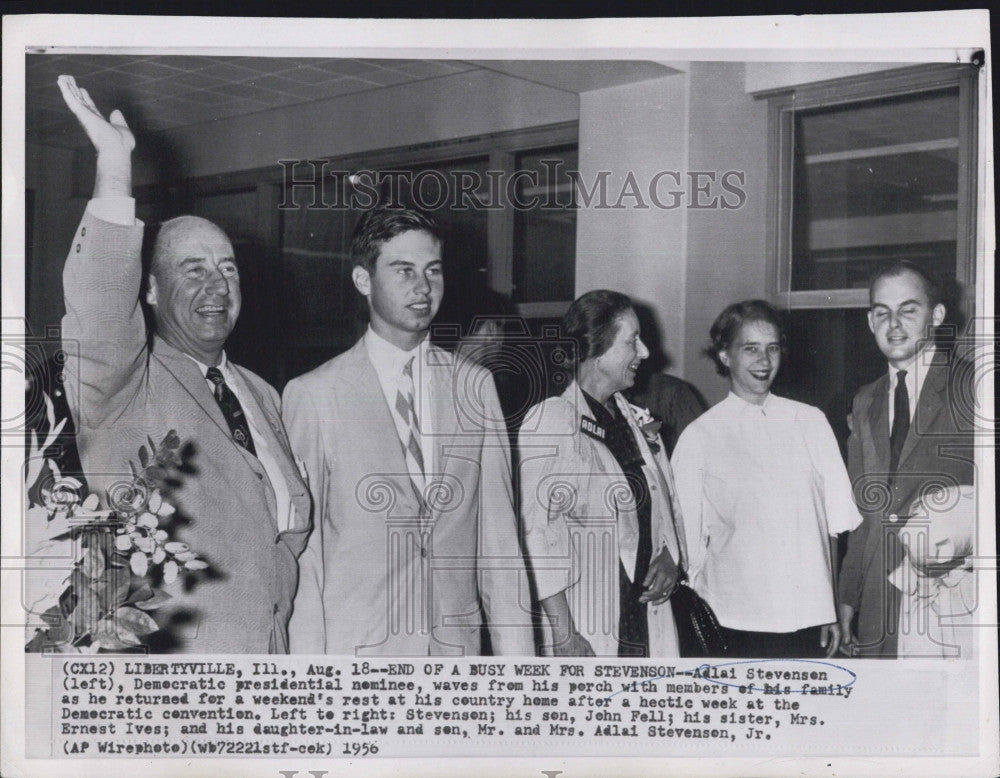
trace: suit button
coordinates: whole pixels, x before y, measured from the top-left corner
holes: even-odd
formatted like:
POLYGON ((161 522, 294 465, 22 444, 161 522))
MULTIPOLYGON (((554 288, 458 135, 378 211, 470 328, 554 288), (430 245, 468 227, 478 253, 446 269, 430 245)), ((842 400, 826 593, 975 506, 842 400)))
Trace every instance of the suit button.
POLYGON ((263 475, 261 472, 257 472, 256 474, 259 480, 263 480, 263 475))
POLYGON ((279 606, 276 602, 273 607, 273 613, 276 614, 279 612, 279 606))
POLYGON ((79 244, 77 244, 75 248, 75 250, 78 254, 81 250, 81 245, 79 244))
POLYGON ((82 227, 81 230, 81 237, 86 235, 86 227, 82 227))

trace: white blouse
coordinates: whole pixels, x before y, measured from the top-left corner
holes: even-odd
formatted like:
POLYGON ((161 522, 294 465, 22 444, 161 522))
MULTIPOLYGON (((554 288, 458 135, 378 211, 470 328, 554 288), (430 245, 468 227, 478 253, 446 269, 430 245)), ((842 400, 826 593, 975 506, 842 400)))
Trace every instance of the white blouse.
POLYGON ((851 530, 862 522, 854 501, 850 480, 834 436, 824 414, 815 407, 770 394, 762 405, 750 404, 732 393, 688 426, 679 439, 672 460, 688 545, 689 577, 694 588, 712 606, 721 624, 732 629, 769 632, 788 632, 837 621, 828 536, 851 530))

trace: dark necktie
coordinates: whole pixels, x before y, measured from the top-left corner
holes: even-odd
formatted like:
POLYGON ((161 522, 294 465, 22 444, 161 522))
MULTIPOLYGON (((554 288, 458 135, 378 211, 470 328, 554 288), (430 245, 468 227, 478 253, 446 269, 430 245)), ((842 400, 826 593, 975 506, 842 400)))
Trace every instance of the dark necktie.
POLYGON ((205 376, 214 386, 214 395, 226 420, 235 441, 256 457, 256 452, 247 420, 237 397, 227 385, 220 369, 216 367, 209 367, 205 376))
POLYGON ((910 426, 910 411, 908 391, 905 380, 908 371, 901 370, 897 372, 894 396, 894 416, 890 436, 890 473, 895 473, 898 468, 900 457, 910 426))

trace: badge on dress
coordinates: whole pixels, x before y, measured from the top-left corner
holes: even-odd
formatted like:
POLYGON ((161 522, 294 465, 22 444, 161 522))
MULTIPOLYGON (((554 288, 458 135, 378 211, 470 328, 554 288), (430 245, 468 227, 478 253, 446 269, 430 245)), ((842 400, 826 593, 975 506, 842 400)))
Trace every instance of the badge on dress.
POLYGON ((600 441, 605 442, 607 434, 606 430, 593 419, 583 416, 581 420, 580 430, 585 434, 600 441))

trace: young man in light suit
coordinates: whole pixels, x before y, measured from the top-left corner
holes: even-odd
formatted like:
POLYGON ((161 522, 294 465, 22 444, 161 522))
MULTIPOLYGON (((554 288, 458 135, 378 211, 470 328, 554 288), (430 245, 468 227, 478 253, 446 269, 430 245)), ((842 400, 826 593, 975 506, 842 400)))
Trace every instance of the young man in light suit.
POLYGON ((185 518, 174 539, 186 542, 211 567, 212 575, 168 590, 173 598, 156 615, 171 620, 167 642, 151 648, 196 653, 287 653, 287 624, 297 583, 297 558, 305 546, 310 518, 310 495, 295 463, 281 423, 277 392, 259 377, 227 360, 223 349, 241 308, 239 276, 230 241, 215 224, 186 215, 163 224, 155 243, 145 299, 154 314, 154 336, 150 346, 140 302, 143 223, 135 218, 131 187, 131 154, 135 141, 120 111, 105 119, 71 76, 61 76, 58 83, 68 106, 80 122, 97 151, 95 190, 69 251, 63 278, 66 311, 62 331, 67 360, 67 399, 76 424, 79 453, 91 490, 98 493, 131 480, 130 461, 138 465, 138 451, 150 438, 159 443, 171 429, 192 449, 189 471, 170 473, 179 482, 169 488, 169 499, 185 518))
POLYGON ((850 534, 839 580, 839 616, 844 637, 842 650, 854 655, 893 658, 897 656, 900 592, 888 579, 903 559, 899 533, 906 524, 910 505, 929 489, 973 484, 974 393, 971 380, 974 372, 970 363, 952 358, 934 345, 933 334, 947 314, 937 284, 918 266, 899 261, 877 274, 870 285, 869 326, 889 366, 888 374, 857 391, 853 406, 853 428, 848 444, 848 468, 864 523, 850 534))
POLYGON ((294 450, 304 460, 317 509, 315 527, 301 561, 301 581, 290 629, 293 652, 356 655, 479 655, 484 613, 494 654, 534 654, 527 580, 515 522, 508 438, 492 378, 486 369, 429 344, 427 336, 444 291, 440 236, 433 221, 418 212, 399 208, 377 208, 365 213, 352 236, 353 282, 367 302, 371 326, 350 350, 289 383, 283 395, 283 414, 294 450))

